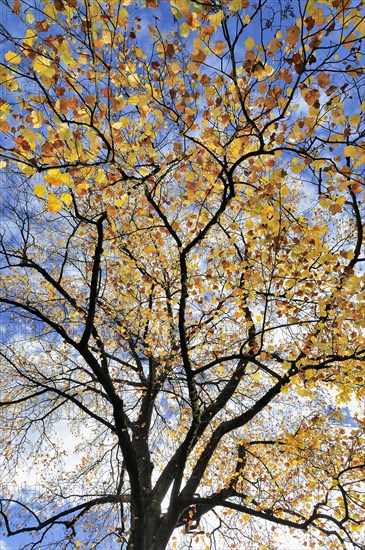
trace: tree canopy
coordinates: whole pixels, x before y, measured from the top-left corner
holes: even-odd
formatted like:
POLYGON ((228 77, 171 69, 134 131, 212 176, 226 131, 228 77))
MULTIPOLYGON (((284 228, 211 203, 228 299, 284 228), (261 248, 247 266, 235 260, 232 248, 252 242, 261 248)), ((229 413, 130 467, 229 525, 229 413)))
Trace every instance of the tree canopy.
POLYGON ((2 86, 0 110, 2 188, 0 254, 2 460, 0 517, 4 534, 23 548, 116 548, 137 550, 246 548, 252 550, 282 548, 282 537, 298 533, 303 547, 331 549, 364 548, 365 488, 365 417, 360 411, 365 398, 365 302, 364 245, 365 83, 363 65, 364 14, 361 0, 256 1, 242 0, 150 0, 134 3, 130 0, 2 0, 0 81, 2 86), (360 409, 349 428, 341 418, 341 408, 352 400, 360 409), (25 473, 37 486, 35 494, 13 489, 25 473), (65 449, 67 434, 79 443, 74 455, 65 449))

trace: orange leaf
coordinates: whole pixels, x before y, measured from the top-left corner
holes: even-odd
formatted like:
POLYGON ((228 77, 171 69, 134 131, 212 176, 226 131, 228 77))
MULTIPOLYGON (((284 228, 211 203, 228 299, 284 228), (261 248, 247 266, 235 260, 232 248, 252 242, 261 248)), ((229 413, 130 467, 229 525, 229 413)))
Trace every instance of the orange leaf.
POLYGON ((59 211, 62 207, 62 202, 52 193, 51 192, 48 196, 48 207, 50 212, 55 212, 59 211))
POLYGON ((89 184, 85 183, 81 183, 76 186, 76 194, 80 196, 81 196, 85 195, 87 190, 90 186, 89 184))

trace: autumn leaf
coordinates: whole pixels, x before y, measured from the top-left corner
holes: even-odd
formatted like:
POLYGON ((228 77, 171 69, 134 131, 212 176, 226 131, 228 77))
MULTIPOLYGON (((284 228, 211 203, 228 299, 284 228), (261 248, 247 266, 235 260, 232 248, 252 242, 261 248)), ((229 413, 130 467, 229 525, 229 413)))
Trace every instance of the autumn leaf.
POLYGON ((330 212, 334 215, 335 215, 342 212, 342 208, 339 204, 335 203, 336 204, 331 204, 329 207, 330 212))
POLYGON ((70 206, 70 205, 72 202, 72 197, 70 193, 65 193, 61 195, 61 200, 67 205, 65 206, 70 206))
POLYGON ((303 95, 303 96, 307 104, 310 106, 314 105, 318 100, 320 96, 320 94, 318 90, 314 89, 310 89, 305 91, 303 95))
POLYGON ((226 48, 226 43, 220 40, 217 40, 214 46, 214 53, 217 55, 222 55, 224 52, 226 48))
POLYGON ((53 170, 44 176, 44 182, 52 186, 58 186, 63 184, 70 185, 71 185, 71 183, 70 174, 66 172, 62 172, 58 170, 53 170))
POLYGON ((90 188, 90 184, 86 183, 81 183, 76 186, 76 194, 80 196, 84 196, 89 188, 90 188))
POLYGON ((36 57, 33 63, 33 67, 36 72, 41 76, 48 77, 46 78, 51 78, 55 75, 55 70, 52 66, 51 68, 52 61, 49 59, 43 56, 38 56, 40 57, 36 57))
POLYGON ((344 155, 347 157, 353 157, 356 153, 356 147, 352 145, 349 145, 344 147, 344 155))
POLYGON ((327 88, 330 84, 330 77, 328 73, 326 73, 320 72, 317 77, 318 83, 321 88, 327 88))
POLYGON ((46 188, 41 184, 36 184, 34 187, 34 192, 36 196, 42 197, 46 195, 47 193, 46 188))
POLYGON ((121 196, 115 202, 115 206, 119 208, 120 207, 124 205, 127 201, 128 199, 128 195, 129 194, 125 193, 121 196))
POLYGON ((50 212, 58 212, 62 207, 62 203, 53 193, 49 193, 48 196, 48 207, 50 212))
POLYGON ((21 62, 21 58, 20 55, 11 51, 8 51, 5 55, 5 60, 9 62, 17 65, 18 64, 21 62))
POLYGON ((296 26, 290 27, 287 30, 285 40, 290 46, 294 47, 297 43, 300 36, 300 32, 301 32, 299 27, 295 25, 296 26))
POLYGON ((209 15, 209 20, 211 25, 214 27, 220 26, 222 21, 224 18, 224 12, 225 11, 221 10, 211 15, 209 15))
POLYGON ((13 5, 13 12, 18 15, 20 14, 21 4, 20 5, 20 0, 14 0, 13 5))
POLYGON ((245 46, 247 50, 252 50, 254 48, 255 44, 255 42, 253 38, 252 37, 248 37, 244 42, 245 46))

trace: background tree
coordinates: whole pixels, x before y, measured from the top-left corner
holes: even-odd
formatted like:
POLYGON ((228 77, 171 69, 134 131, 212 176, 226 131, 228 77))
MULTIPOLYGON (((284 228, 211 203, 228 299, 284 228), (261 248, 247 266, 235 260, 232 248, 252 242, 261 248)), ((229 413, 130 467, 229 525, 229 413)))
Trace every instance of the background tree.
POLYGON ((3 446, 1 518, 6 535, 29 534, 35 543, 22 543, 24 548, 120 547, 130 550, 162 550, 166 548, 274 548, 277 529, 310 534, 305 543, 314 548, 364 548, 364 417, 359 414, 352 430, 335 425, 329 410, 353 399, 364 402, 364 251, 363 247, 364 79, 360 61, 364 18, 360 2, 347 0, 280 2, 147 0, 145 5, 115 0, 4 1, 1 120, 3 189, 1 248, 1 303, 4 334, 1 350, 3 446), (38 476, 37 498, 12 495, 9 487, 24 468, 38 476), (75 468, 69 469, 58 429, 64 419, 80 442, 75 468))

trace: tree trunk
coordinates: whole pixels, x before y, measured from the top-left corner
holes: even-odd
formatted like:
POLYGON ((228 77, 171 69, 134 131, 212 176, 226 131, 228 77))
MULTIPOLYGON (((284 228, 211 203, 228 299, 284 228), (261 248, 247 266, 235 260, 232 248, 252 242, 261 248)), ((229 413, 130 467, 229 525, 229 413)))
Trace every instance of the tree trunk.
POLYGON ((166 550, 169 541, 175 528, 177 522, 172 518, 165 517, 161 518, 159 513, 158 515, 147 508, 146 519, 144 523, 140 522, 136 522, 130 536, 127 547, 127 550, 166 550))

